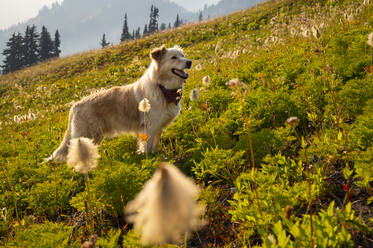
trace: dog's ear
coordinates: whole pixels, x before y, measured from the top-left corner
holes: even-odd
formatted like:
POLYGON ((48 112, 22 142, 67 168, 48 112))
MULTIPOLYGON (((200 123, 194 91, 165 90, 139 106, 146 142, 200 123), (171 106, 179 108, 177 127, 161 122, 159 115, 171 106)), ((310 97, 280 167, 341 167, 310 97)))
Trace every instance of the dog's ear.
POLYGON ((151 51, 150 56, 153 59, 157 61, 161 60, 164 55, 166 52, 166 47, 167 46, 163 45, 159 48, 156 48, 151 51))

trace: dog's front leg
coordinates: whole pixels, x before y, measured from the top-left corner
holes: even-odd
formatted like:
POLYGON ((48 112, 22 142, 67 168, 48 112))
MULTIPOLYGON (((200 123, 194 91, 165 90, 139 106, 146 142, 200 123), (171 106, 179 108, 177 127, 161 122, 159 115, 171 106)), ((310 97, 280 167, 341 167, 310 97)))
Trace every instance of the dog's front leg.
POLYGON ((153 145, 155 134, 154 130, 153 132, 149 131, 148 134, 148 138, 145 148, 146 149, 145 152, 153 152, 152 147, 153 149, 153 145))
POLYGON ((161 135, 163 131, 164 130, 160 128, 159 131, 158 129, 156 133, 155 133, 152 145, 152 150, 154 153, 157 152, 158 148, 159 140, 160 142, 161 135))

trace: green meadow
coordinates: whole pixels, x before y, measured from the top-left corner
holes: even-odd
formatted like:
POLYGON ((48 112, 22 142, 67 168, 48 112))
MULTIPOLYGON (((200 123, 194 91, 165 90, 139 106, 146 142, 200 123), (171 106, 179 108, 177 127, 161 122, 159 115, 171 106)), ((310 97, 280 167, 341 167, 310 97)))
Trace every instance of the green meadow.
POLYGON ((135 82, 144 72, 150 62, 149 51, 164 44, 169 48, 179 44, 184 50, 185 56, 193 61, 189 79, 185 82, 181 115, 164 131, 157 154, 137 154, 136 137, 127 135, 105 140, 99 147, 100 158, 98 168, 89 173, 95 226, 99 247, 141 247, 138 236, 125 221, 124 211, 126 204, 134 198, 162 161, 173 163, 203 188, 198 202, 206 206, 204 227, 190 235, 185 243, 168 247, 299 247, 373 247, 373 42, 368 43, 368 35, 373 32, 373 1, 361 0, 270 0, 253 8, 216 19, 189 24, 144 38, 105 48, 50 61, 0 77, 0 247, 78 247, 90 236, 87 224, 87 194, 83 176, 64 163, 42 163, 59 145, 66 129, 69 110, 74 102, 94 92, 114 86, 135 82), (197 88, 200 97, 190 99, 189 93, 197 88))

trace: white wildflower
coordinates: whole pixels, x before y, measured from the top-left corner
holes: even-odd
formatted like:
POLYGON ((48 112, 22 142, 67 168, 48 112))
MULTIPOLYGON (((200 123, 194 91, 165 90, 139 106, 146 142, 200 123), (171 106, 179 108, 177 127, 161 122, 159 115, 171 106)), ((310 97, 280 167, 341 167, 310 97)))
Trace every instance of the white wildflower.
POLYGON ((175 45, 174 48, 175 49, 183 53, 183 49, 178 45, 175 45))
POLYGON ((97 145, 94 145, 91 139, 82 137, 71 140, 68 150, 67 160, 67 164, 74 168, 75 171, 79 173, 87 174, 89 170, 94 170, 97 166, 97 161, 99 157, 97 145))
POLYGON ((277 17, 275 16, 276 17, 272 17, 270 21, 270 25, 274 25, 277 21, 277 17))
POLYGON ((7 215, 7 210, 4 206, 4 208, 0 209, 0 215, 5 224, 7 224, 7 219, 8 213, 7 215))
POLYGON ((203 76, 202 82, 204 86, 208 87, 210 84, 211 83, 211 79, 209 75, 208 75, 204 77, 203 76))
POLYGON ((311 36, 311 32, 309 30, 305 30, 302 32, 302 36, 306 38, 310 37, 311 36))
POLYGON ((269 240, 271 244, 276 244, 277 243, 276 239, 274 235, 270 234, 269 236, 268 234, 267 240, 268 238, 268 242, 269 240))
POLYGON ((311 30, 314 37, 315 38, 317 39, 320 38, 320 31, 318 27, 316 26, 312 26, 311 30))
POLYGON ((241 51, 240 50, 236 50, 232 52, 230 57, 233 59, 235 59, 239 56, 241 51))
POLYGON ((368 37, 367 44, 371 47, 373 48, 373 32, 369 34, 368 37))
POLYGON ((215 53, 219 53, 222 47, 222 42, 223 41, 219 40, 216 45, 215 48, 215 53))
POLYGON ((30 111, 29 112, 27 116, 27 119, 30 120, 35 120, 36 119, 36 115, 30 111))
POLYGON ((347 20, 349 16, 348 13, 345 12, 344 15, 343 15, 345 20, 347 20))
POLYGON ((145 98, 141 101, 140 101, 138 109, 142 112, 146 113, 150 111, 151 107, 149 100, 146 98, 145 98))
POLYGON ((88 241, 84 242, 81 247, 82 248, 96 248, 97 236, 96 234, 92 235, 91 235, 88 241))
POLYGON ((353 14, 350 14, 347 19, 348 22, 350 22, 354 21, 355 18, 353 14))
POLYGON ((226 86, 233 88, 236 87, 241 87, 247 89, 249 88, 242 82, 239 79, 235 78, 233 79, 231 79, 228 83, 227 81, 226 86))
POLYGON ((195 88, 190 92, 190 100, 194 102, 198 101, 198 99, 200 95, 199 90, 195 88))
POLYGON ((196 70, 199 71, 203 68, 202 67, 201 64, 197 64, 195 67, 196 70))
POLYGON ((70 102, 65 104, 64 107, 68 107, 68 108, 74 105, 75 103, 74 99, 73 101, 70 102))
POLYGON ((204 211, 203 207, 199 205, 196 201, 200 190, 196 184, 190 179, 185 176, 174 165, 163 163, 159 167, 152 178, 146 183, 141 192, 137 195, 135 199, 129 203, 126 208, 127 221, 134 223, 135 230, 140 234, 142 244, 155 244, 164 245, 168 243, 177 243, 181 241, 183 236, 201 227, 203 224, 201 217, 204 211))

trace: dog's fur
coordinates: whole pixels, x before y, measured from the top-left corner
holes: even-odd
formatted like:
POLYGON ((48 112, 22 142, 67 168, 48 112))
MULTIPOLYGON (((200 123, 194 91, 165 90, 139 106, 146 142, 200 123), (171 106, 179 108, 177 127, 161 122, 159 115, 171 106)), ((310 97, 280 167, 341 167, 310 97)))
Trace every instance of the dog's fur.
POLYGON ((165 89, 182 89, 184 83, 187 77, 186 73, 183 78, 174 73, 174 69, 182 71, 191 67, 191 61, 184 57, 180 47, 168 48, 162 46, 151 51, 150 56, 152 60, 151 64, 142 77, 136 82, 132 84, 124 86, 114 87, 86 97, 72 106, 69 115, 68 128, 62 142, 49 159, 56 159, 60 161, 65 161, 68 151, 68 147, 71 139, 82 137, 91 138, 97 144, 101 142, 104 137, 115 136, 125 132, 137 134, 145 132, 148 136, 148 140, 146 144, 139 142, 140 145, 139 150, 143 152, 149 151, 156 152, 159 141, 164 128, 180 113, 180 103, 168 102, 162 92, 158 84, 162 85, 165 89), (148 99, 151 105, 150 111, 145 114, 139 111, 138 106, 140 101, 145 98, 148 99))

